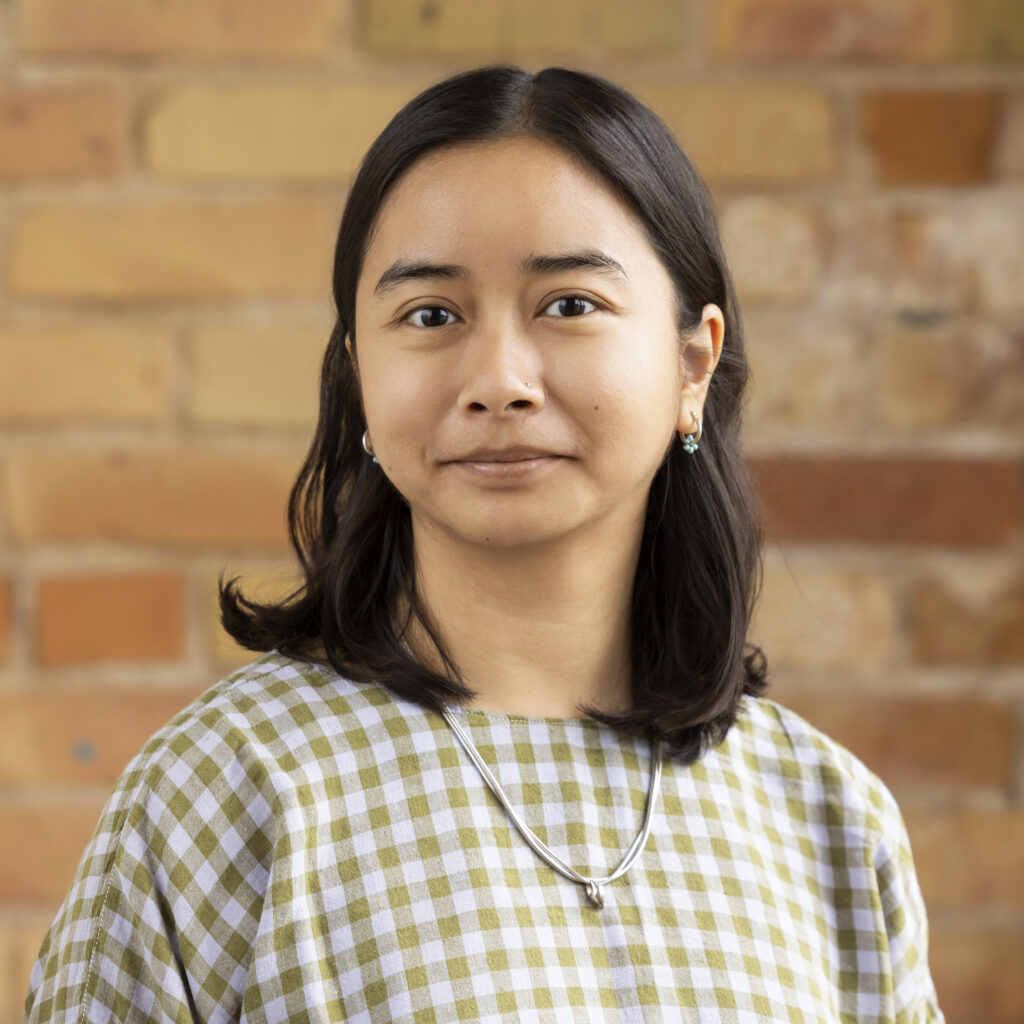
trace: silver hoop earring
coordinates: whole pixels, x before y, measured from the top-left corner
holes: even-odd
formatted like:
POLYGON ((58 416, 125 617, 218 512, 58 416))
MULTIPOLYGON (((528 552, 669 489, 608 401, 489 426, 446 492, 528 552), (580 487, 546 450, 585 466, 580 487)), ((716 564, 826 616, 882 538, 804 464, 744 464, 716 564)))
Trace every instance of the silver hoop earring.
POLYGON ((362 438, 362 446, 366 454, 372 458, 373 463, 379 465, 379 461, 368 441, 368 431, 364 431, 362 438))
POLYGON ((688 454, 694 454, 698 449, 702 434, 702 420, 691 412, 691 416, 697 425, 697 430, 693 433, 687 433, 682 439, 682 444, 683 450, 688 454))

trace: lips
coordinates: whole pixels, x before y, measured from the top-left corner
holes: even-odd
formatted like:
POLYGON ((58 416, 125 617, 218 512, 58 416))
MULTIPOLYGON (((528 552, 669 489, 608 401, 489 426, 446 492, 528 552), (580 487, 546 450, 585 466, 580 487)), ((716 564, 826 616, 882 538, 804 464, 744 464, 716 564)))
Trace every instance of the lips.
POLYGON ((485 463, 508 463, 521 462, 558 457, 555 453, 547 450, 527 447, 511 447, 507 448, 483 448, 474 450, 445 461, 458 462, 485 463))

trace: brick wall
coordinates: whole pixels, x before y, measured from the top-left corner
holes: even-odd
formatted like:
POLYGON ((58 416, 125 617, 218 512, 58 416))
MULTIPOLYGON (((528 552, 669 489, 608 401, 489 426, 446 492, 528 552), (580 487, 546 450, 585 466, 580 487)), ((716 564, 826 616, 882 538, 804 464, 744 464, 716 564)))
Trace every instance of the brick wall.
POLYGON ((669 121, 711 185, 743 303, 755 376, 745 437, 768 513, 766 583, 756 631, 771 657, 776 695, 847 744, 890 783, 905 809, 932 918, 934 974, 952 1024, 1024 1022, 1024 498, 1024 7, 1015 0, 308 0, 176 0, 0 0, 0 1024, 17 1019, 30 963, 114 777, 147 735, 243 656, 218 632, 212 607, 219 568, 246 569, 271 590, 288 574, 282 503, 312 427, 317 359, 330 329, 330 255, 345 189, 363 149, 403 100, 447 72, 496 59, 594 69, 635 89, 669 121))

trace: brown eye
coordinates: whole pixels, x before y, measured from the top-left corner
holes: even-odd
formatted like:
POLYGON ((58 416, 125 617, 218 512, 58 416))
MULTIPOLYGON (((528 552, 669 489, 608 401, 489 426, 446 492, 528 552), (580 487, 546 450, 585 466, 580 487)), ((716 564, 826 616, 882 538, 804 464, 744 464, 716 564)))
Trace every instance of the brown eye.
POLYGON ((564 296, 551 303, 545 310, 545 315, 553 315, 549 311, 557 307, 558 312, 554 316, 561 318, 573 318, 581 316, 597 308, 596 304, 591 301, 578 296, 564 296))
POLYGON ((427 306, 417 308, 409 313, 404 319, 410 321, 414 326, 428 328, 445 326, 455 321, 454 314, 445 308, 438 306, 427 306))

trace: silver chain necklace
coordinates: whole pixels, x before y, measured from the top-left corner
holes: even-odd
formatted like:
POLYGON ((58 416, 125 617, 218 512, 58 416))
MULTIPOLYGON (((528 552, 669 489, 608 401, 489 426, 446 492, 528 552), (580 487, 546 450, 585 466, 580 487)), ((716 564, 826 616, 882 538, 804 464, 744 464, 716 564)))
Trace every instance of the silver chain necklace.
POLYGON ((662 754, 660 742, 652 738, 652 762, 644 821, 641 829, 616 869, 607 877, 599 879, 589 878, 579 873, 550 850, 526 824, 511 804, 496 778, 482 758, 469 736, 448 708, 443 708, 443 715, 454 733, 479 771, 484 781, 502 806, 521 835, 542 860, 565 877, 583 886, 590 902, 599 910, 605 903, 604 887, 626 873, 634 863, 645 846, 651 830, 654 810, 658 796, 662 767, 662 754))

